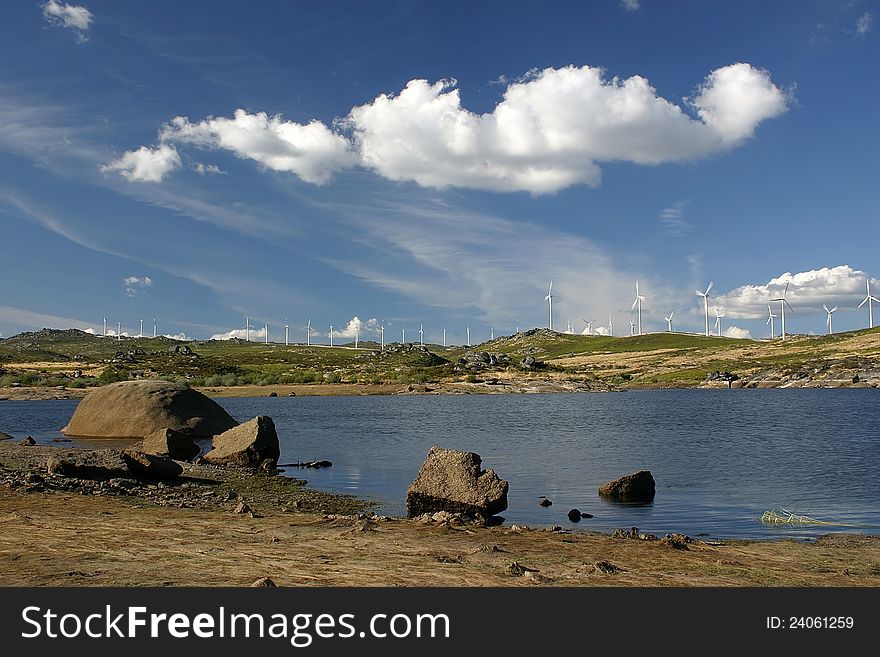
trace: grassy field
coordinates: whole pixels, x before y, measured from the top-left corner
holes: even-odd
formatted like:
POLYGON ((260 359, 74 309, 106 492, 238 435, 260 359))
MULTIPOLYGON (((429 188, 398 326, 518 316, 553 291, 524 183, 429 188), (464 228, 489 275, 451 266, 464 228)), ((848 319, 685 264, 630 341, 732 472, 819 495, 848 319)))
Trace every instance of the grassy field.
POLYGON ((198 386, 256 386, 291 384, 396 384, 534 378, 597 381, 621 387, 696 386, 715 380, 733 379, 758 385, 761 381, 797 384, 870 384, 880 376, 880 328, 825 336, 791 336, 785 342, 732 339, 677 333, 659 333, 630 337, 587 336, 555 333, 540 328, 469 347, 391 343, 381 352, 377 343, 361 342, 357 350, 351 345, 336 346, 267 344, 237 340, 181 342, 166 338, 105 338, 74 330, 44 330, 0 340, 0 385, 88 387, 131 378, 162 378, 198 386), (460 360, 470 352, 505 354, 510 360, 496 365, 468 365, 460 360), (538 362, 528 368, 521 365, 527 356, 538 362))

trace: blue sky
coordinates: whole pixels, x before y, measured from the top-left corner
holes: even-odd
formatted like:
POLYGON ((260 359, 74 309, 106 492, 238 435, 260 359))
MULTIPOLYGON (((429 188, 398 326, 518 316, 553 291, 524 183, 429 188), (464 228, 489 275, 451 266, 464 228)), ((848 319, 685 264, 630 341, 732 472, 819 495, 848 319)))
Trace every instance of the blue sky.
POLYGON ((159 317, 159 332, 201 338, 268 323, 272 340, 282 340, 285 317, 299 341, 308 318, 324 342, 331 322, 344 338, 359 317, 362 338, 384 322, 387 339, 398 339, 404 322, 410 339, 423 323, 426 340, 463 342, 467 325, 474 341, 546 323, 546 287, 554 280, 554 328, 584 330, 583 318, 605 331, 611 314, 617 334, 628 333, 636 279, 644 296, 643 330, 662 330, 673 310, 675 330, 702 330, 702 303, 693 291, 714 282, 710 304, 724 314, 721 327, 733 335, 766 336, 767 301, 789 284, 790 332, 824 332, 826 317, 821 304, 836 305, 835 330, 866 327, 865 278, 877 276, 878 140, 880 1, 798 2, 396 2, 50 2, 8 2, 0 28, 0 237, 5 267, 0 282, 0 335, 49 326, 101 329, 102 317, 130 334, 159 317))

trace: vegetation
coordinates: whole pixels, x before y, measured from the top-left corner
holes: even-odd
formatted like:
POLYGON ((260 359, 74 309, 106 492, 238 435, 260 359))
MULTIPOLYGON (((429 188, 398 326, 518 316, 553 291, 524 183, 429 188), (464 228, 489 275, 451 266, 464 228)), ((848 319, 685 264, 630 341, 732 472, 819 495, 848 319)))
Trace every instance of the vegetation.
POLYGON ((624 387, 696 386, 711 378, 714 373, 733 373, 737 378, 770 375, 781 377, 821 376, 840 371, 880 370, 880 329, 850 332, 829 336, 791 336, 785 343, 710 337, 678 333, 658 333, 628 338, 561 334, 539 329, 503 337, 470 348, 390 344, 380 351, 377 344, 362 342, 357 350, 351 345, 336 346, 268 344, 238 340, 181 342, 167 338, 106 338, 74 330, 44 330, 0 340, 0 385, 86 387, 139 378, 159 378, 206 387, 323 383, 418 384, 454 381, 475 382, 486 376, 506 378, 525 377, 593 381, 624 387), (470 352, 508 355, 503 365, 468 367, 462 359, 470 352), (538 363, 530 368, 521 365, 527 357, 538 363))

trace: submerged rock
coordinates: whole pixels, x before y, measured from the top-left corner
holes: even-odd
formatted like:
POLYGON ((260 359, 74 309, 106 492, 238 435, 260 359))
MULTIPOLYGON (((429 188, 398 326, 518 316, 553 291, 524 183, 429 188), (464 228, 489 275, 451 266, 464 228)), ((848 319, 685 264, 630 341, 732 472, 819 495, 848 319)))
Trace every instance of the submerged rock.
POLYGON ((650 471, 642 470, 619 478, 606 483, 599 487, 598 494, 602 496, 621 501, 628 501, 639 502, 653 500, 655 493, 655 481, 650 471))
POLYGON ((216 435, 235 427, 237 423, 226 411, 210 398, 195 390, 165 381, 148 380, 144 381, 125 381, 101 387, 89 393, 78 405, 68 425, 62 430, 66 435, 88 437, 131 437, 142 438, 162 429, 168 428, 194 436, 209 436, 216 435))
POLYGON ((277 462, 280 455, 278 438, 273 420, 267 416, 258 416, 249 421, 213 437, 213 449, 203 456, 206 461, 216 464, 258 467, 266 460, 277 462))
POLYGON ((406 504, 409 517, 441 511, 461 514, 472 517, 487 518, 507 509, 508 482, 500 479, 494 471, 481 469, 482 458, 474 453, 434 447, 429 450, 425 461, 416 478, 407 491, 406 504))

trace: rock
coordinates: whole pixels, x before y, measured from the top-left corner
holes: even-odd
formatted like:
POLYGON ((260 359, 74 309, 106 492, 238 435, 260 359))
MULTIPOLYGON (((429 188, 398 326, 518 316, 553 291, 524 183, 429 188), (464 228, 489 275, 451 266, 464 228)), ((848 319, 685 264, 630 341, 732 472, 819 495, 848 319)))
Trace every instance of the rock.
POLYGON ((210 436, 222 433, 236 426, 235 420, 218 404, 198 391, 164 381, 146 380, 120 382, 99 388, 89 393, 78 405, 68 425, 62 430, 66 435, 88 437, 133 437, 142 438, 162 429, 167 428, 194 436, 210 436))
POLYGON ((36 445, 36 442, 34 438, 30 436, 27 436, 19 442, 18 445, 23 446, 32 446, 36 445))
POLYGON ((593 572, 600 572, 604 574, 614 574, 620 572, 622 569, 616 566, 610 562, 606 560, 601 560, 592 565, 593 572))
POLYGON ((201 451, 199 446, 194 442, 190 436, 168 428, 163 428, 147 436, 139 446, 139 450, 144 453, 179 460, 187 461, 197 456, 201 451))
POLYGON ((108 449, 108 450, 81 451, 81 453, 72 454, 61 456, 53 455, 48 458, 46 467, 49 474, 92 480, 108 480, 116 478, 133 478, 133 472, 119 450, 108 449))
POLYGON ((273 391, 268 394, 268 397, 273 398, 278 397, 278 393, 273 391))
POLYGON ((568 517, 571 522, 579 522, 582 516, 580 510, 576 509, 572 509, 567 513, 568 517))
POLYGON ((406 504, 409 517, 440 511, 446 511, 471 517, 486 518, 503 511, 507 508, 508 482, 500 479, 493 470, 481 470, 481 457, 475 453, 446 449, 435 446, 429 450, 425 461, 416 478, 407 491, 406 504))
POLYGON ((260 588, 261 587, 275 587, 277 586, 271 578, 267 577, 263 577, 258 579, 251 584, 250 587, 260 588))
POLYGON ((546 507, 548 507, 552 505, 552 501, 544 497, 541 497, 538 502, 539 506, 546 507))
POLYGON ((246 502, 242 501, 239 504, 233 512, 233 513, 238 514, 245 514, 252 513, 252 510, 246 502))
POLYGON ((225 432, 215 436, 212 441, 213 449, 203 456, 206 461, 216 464, 257 467, 268 458, 276 463, 280 455, 278 438, 273 420, 267 416, 257 416, 251 420, 225 432))
POLYGON ((288 397, 296 397, 296 393, 292 391, 288 394, 288 397))
POLYGON ((660 544, 680 550, 688 550, 687 544, 694 542, 692 538, 684 534, 675 533, 673 534, 666 534, 663 539, 660 540, 660 544))
POLYGON ((153 479, 167 480, 176 478, 182 474, 183 468, 172 460, 151 454, 147 454, 136 450, 127 449, 122 451, 122 457, 133 473, 142 476, 153 479))
POLYGON ((598 494, 605 497, 622 501, 648 501, 654 498, 655 492, 655 481, 650 471, 642 470, 608 482, 599 487, 598 494))
POLYGON ((0 441, 14 439, 14 436, 7 434, 3 432, 0 432, 0 441))

